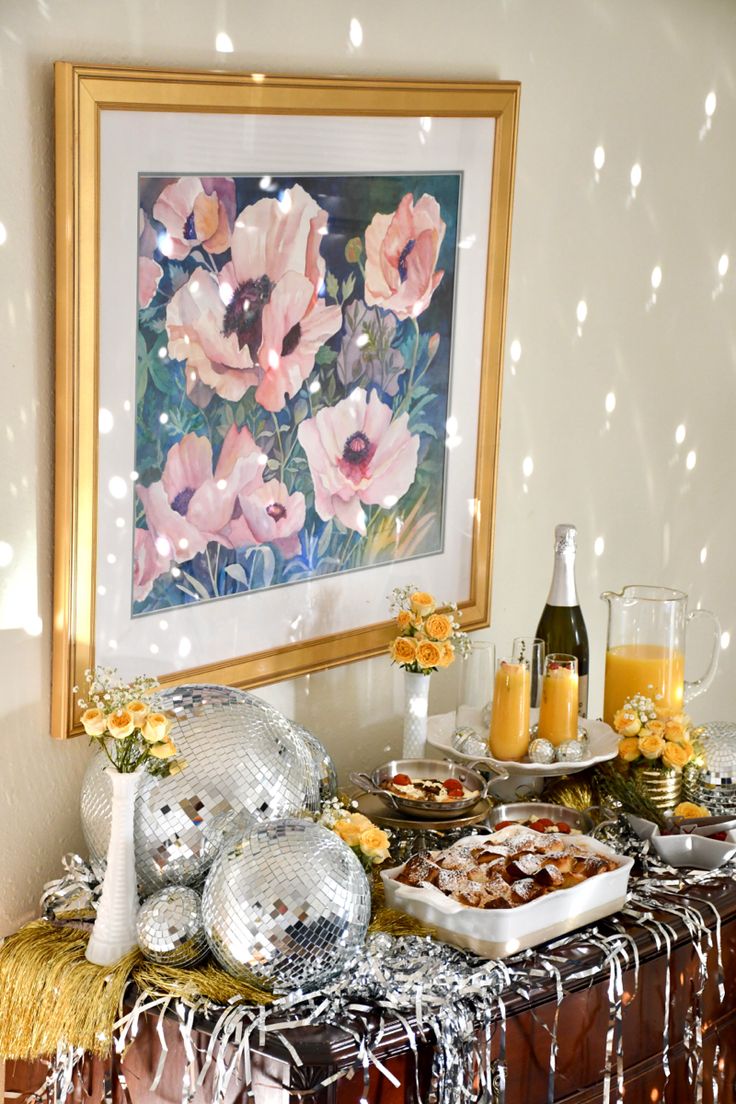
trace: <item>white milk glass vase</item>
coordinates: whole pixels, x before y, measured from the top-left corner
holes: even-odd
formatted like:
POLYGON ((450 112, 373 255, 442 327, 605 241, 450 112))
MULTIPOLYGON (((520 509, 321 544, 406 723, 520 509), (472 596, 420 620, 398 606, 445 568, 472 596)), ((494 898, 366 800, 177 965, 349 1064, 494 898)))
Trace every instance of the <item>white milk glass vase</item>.
POLYGON ((403 759, 420 758, 424 757, 427 731, 428 703, 430 675, 405 670, 404 679, 404 702, 403 759))
POLYGON ((92 963, 103 966, 112 965, 137 946, 136 917, 139 905, 135 865, 134 838, 134 818, 136 793, 145 768, 141 767, 132 772, 120 772, 111 766, 106 768, 112 789, 112 806, 111 827, 102 894, 98 903, 96 919, 86 952, 86 958, 92 963))

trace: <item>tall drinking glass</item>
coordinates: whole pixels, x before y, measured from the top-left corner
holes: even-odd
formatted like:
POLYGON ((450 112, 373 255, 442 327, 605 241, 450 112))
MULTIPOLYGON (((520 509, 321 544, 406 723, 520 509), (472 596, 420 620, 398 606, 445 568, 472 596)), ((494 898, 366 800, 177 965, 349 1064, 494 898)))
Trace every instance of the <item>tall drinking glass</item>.
POLYGON ((542 691, 537 735, 556 746, 577 737, 578 725, 578 662, 577 657, 561 653, 551 653, 546 657, 542 685, 542 691))
POLYGON ((524 660, 528 663, 530 672, 530 707, 537 710, 540 706, 545 656, 545 642, 539 637, 518 637, 513 640, 512 651, 512 657, 515 662, 524 660))
POLYGON ((459 662, 456 720, 457 728, 470 726, 487 735, 489 722, 490 706, 492 702, 495 670, 495 645, 489 641, 473 639, 468 653, 459 662))
POLYGON ((529 744, 530 702, 530 669, 526 659, 517 661, 502 659, 498 662, 495 681, 489 740, 490 752, 496 759, 510 761, 522 759, 527 753, 529 744))

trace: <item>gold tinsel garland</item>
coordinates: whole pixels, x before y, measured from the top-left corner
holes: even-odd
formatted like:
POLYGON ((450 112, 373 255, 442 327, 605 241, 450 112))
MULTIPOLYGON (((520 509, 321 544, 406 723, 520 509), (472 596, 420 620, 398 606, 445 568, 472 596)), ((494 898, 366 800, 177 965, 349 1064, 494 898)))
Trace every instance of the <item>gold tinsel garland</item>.
MULTIPOLYGON (((265 1006, 274 1000, 271 990, 255 979, 238 982, 210 961, 199 967, 174 968, 147 961, 137 949, 111 967, 98 967, 84 958, 90 930, 41 920, 30 923, 0 944, 0 1059, 32 1060, 53 1055, 59 1043, 76 1046, 102 1058, 109 1054, 114 1023, 119 1016, 126 987, 130 982, 141 992, 193 1001, 201 996, 218 1003, 239 1000, 265 1006)), ((373 911, 369 932, 385 932, 397 936, 433 934, 432 930, 400 912, 385 907, 381 878, 375 877, 372 885, 373 911)))

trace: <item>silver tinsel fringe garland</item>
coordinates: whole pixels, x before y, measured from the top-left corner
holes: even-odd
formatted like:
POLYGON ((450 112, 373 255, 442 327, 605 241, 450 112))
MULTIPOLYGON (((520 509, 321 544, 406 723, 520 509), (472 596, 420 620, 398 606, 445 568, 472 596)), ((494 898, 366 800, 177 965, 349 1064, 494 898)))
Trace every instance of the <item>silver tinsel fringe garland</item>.
MULTIPOLYGON (((251 1089, 251 1041, 261 1050, 268 1036, 277 1037, 298 1067, 302 1065, 294 1032, 307 1025, 331 1025, 350 1032, 357 1045, 367 1099, 371 1066, 396 1083, 376 1052, 390 1021, 400 1020, 416 1059, 419 1042, 433 1041, 434 1051, 429 1094, 421 1097, 416 1060, 416 1098, 419 1104, 506 1103, 506 1002, 516 992, 530 1000, 552 978, 557 996, 553 1026, 543 1028, 549 1036, 548 1104, 554 1100, 557 1053, 557 1020, 567 985, 608 979, 609 1015, 602 1065, 604 1072, 603 1099, 611 1104, 623 1104, 624 1076, 623 1031, 624 974, 633 969, 633 991, 638 987, 639 960, 636 945, 616 916, 504 961, 484 960, 431 939, 374 933, 338 980, 314 992, 292 991, 265 1010, 241 1002, 219 1007, 202 998, 190 1001, 148 993, 138 994, 133 1007, 116 1023, 114 1046, 120 1055, 137 1034, 142 1014, 155 1015, 162 1041, 164 1015, 176 1018, 187 1058, 182 1084, 182 1102, 190 1101, 211 1070, 214 1074, 213 1104, 223 1102, 235 1072, 240 1070, 246 1090, 251 1089), (595 950, 597 960, 562 978, 559 951, 572 945, 595 950), (195 1017, 212 1025, 209 1044, 202 1054, 194 1043, 195 1017), (491 1061, 491 1043, 497 1038, 497 1059, 491 1061)), ((690 887, 708 884, 736 869, 733 865, 715 872, 688 871, 685 876, 660 864, 636 839, 646 873, 633 881, 623 916, 649 931, 658 949, 670 956, 678 936, 674 926, 654 913, 680 921, 691 936, 698 962, 695 991, 689 1004, 685 1033, 690 1077, 698 1104, 703 1100, 704 1076, 713 1077, 713 1100, 718 1099, 717 1064, 707 1073, 703 1067, 703 1001, 709 950, 716 950, 718 995, 724 996, 720 918, 712 903, 688 895, 690 887), (715 925, 706 923, 708 908, 714 912, 715 925)), ((55 1100, 64 1100, 82 1054, 60 1049, 47 1082, 55 1100)), ((83 860, 67 857, 65 877, 45 888, 46 911, 53 911, 54 892, 69 895, 69 882, 76 876, 86 889, 95 880, 85 873, 83 860)), ((670 970, 666 971, 662 1058, 664 1074, 669 1077, 670 1023, 670 970)), ((622 823, 608 827, 608 836, 629 847, 627 829, 622 823)), ((168 1055, 164 1044, 150 1090, 154 1092, 162 1077, 168 1055)), ((349 1072, 342 1071, 327 1078, 325 1084, 349 1072)))

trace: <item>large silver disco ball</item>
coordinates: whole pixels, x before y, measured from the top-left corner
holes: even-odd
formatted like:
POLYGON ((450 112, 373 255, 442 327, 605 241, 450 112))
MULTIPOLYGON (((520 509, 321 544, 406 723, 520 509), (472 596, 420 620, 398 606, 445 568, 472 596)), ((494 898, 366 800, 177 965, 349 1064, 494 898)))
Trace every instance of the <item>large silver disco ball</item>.
POLYGON ((206 957, 209 951, 202 921, 200 896, 194 889, 182 886, 169 886, 150 896, 141 906, 137 914, 136 925, 138 943, 145 957, 155 962, 178 967, 194 965, 206 957))
POLYGON ((319 781, 320 793, 320 798, 322 802, 336 796, 338 788, 338 776, 332 757, 318 738, 300 725, 294 723, 294 727, 305 741, 311 753, 319 781))
POLYGON ((288 819, 255 826, 241 842, 221 852, 209 873, 203 895, 202 909, 205 931, 212 952, 225 970, 236 977, 253 976, 272 983, 280 991, 318 985, 339 971, 365 940, 371 907, 369 882, 357 857, 333 832, 306 819, 288 819))
MULTIPOLYGON (((146 896, 168 884, 199 886, 223 843, 247 830, 254 823, 287 817, 303 810, 318 810, 320 781, 310 749, 290 721, 267 703, 245 692, 223 686, 187 685, 160 692, 153 701, 153 707, 174 717, 172 737, 187 766, 182 772, 163 779, 145 773, 136 798, 135 838, 136 868, 141 895, 146 896)), ((110 782, 104 772, 107 760, 101 752, 91 760, 83 782, 81 801, 82 824, 93 867, 99 871, 107 853, 111 812, 110 782)))

